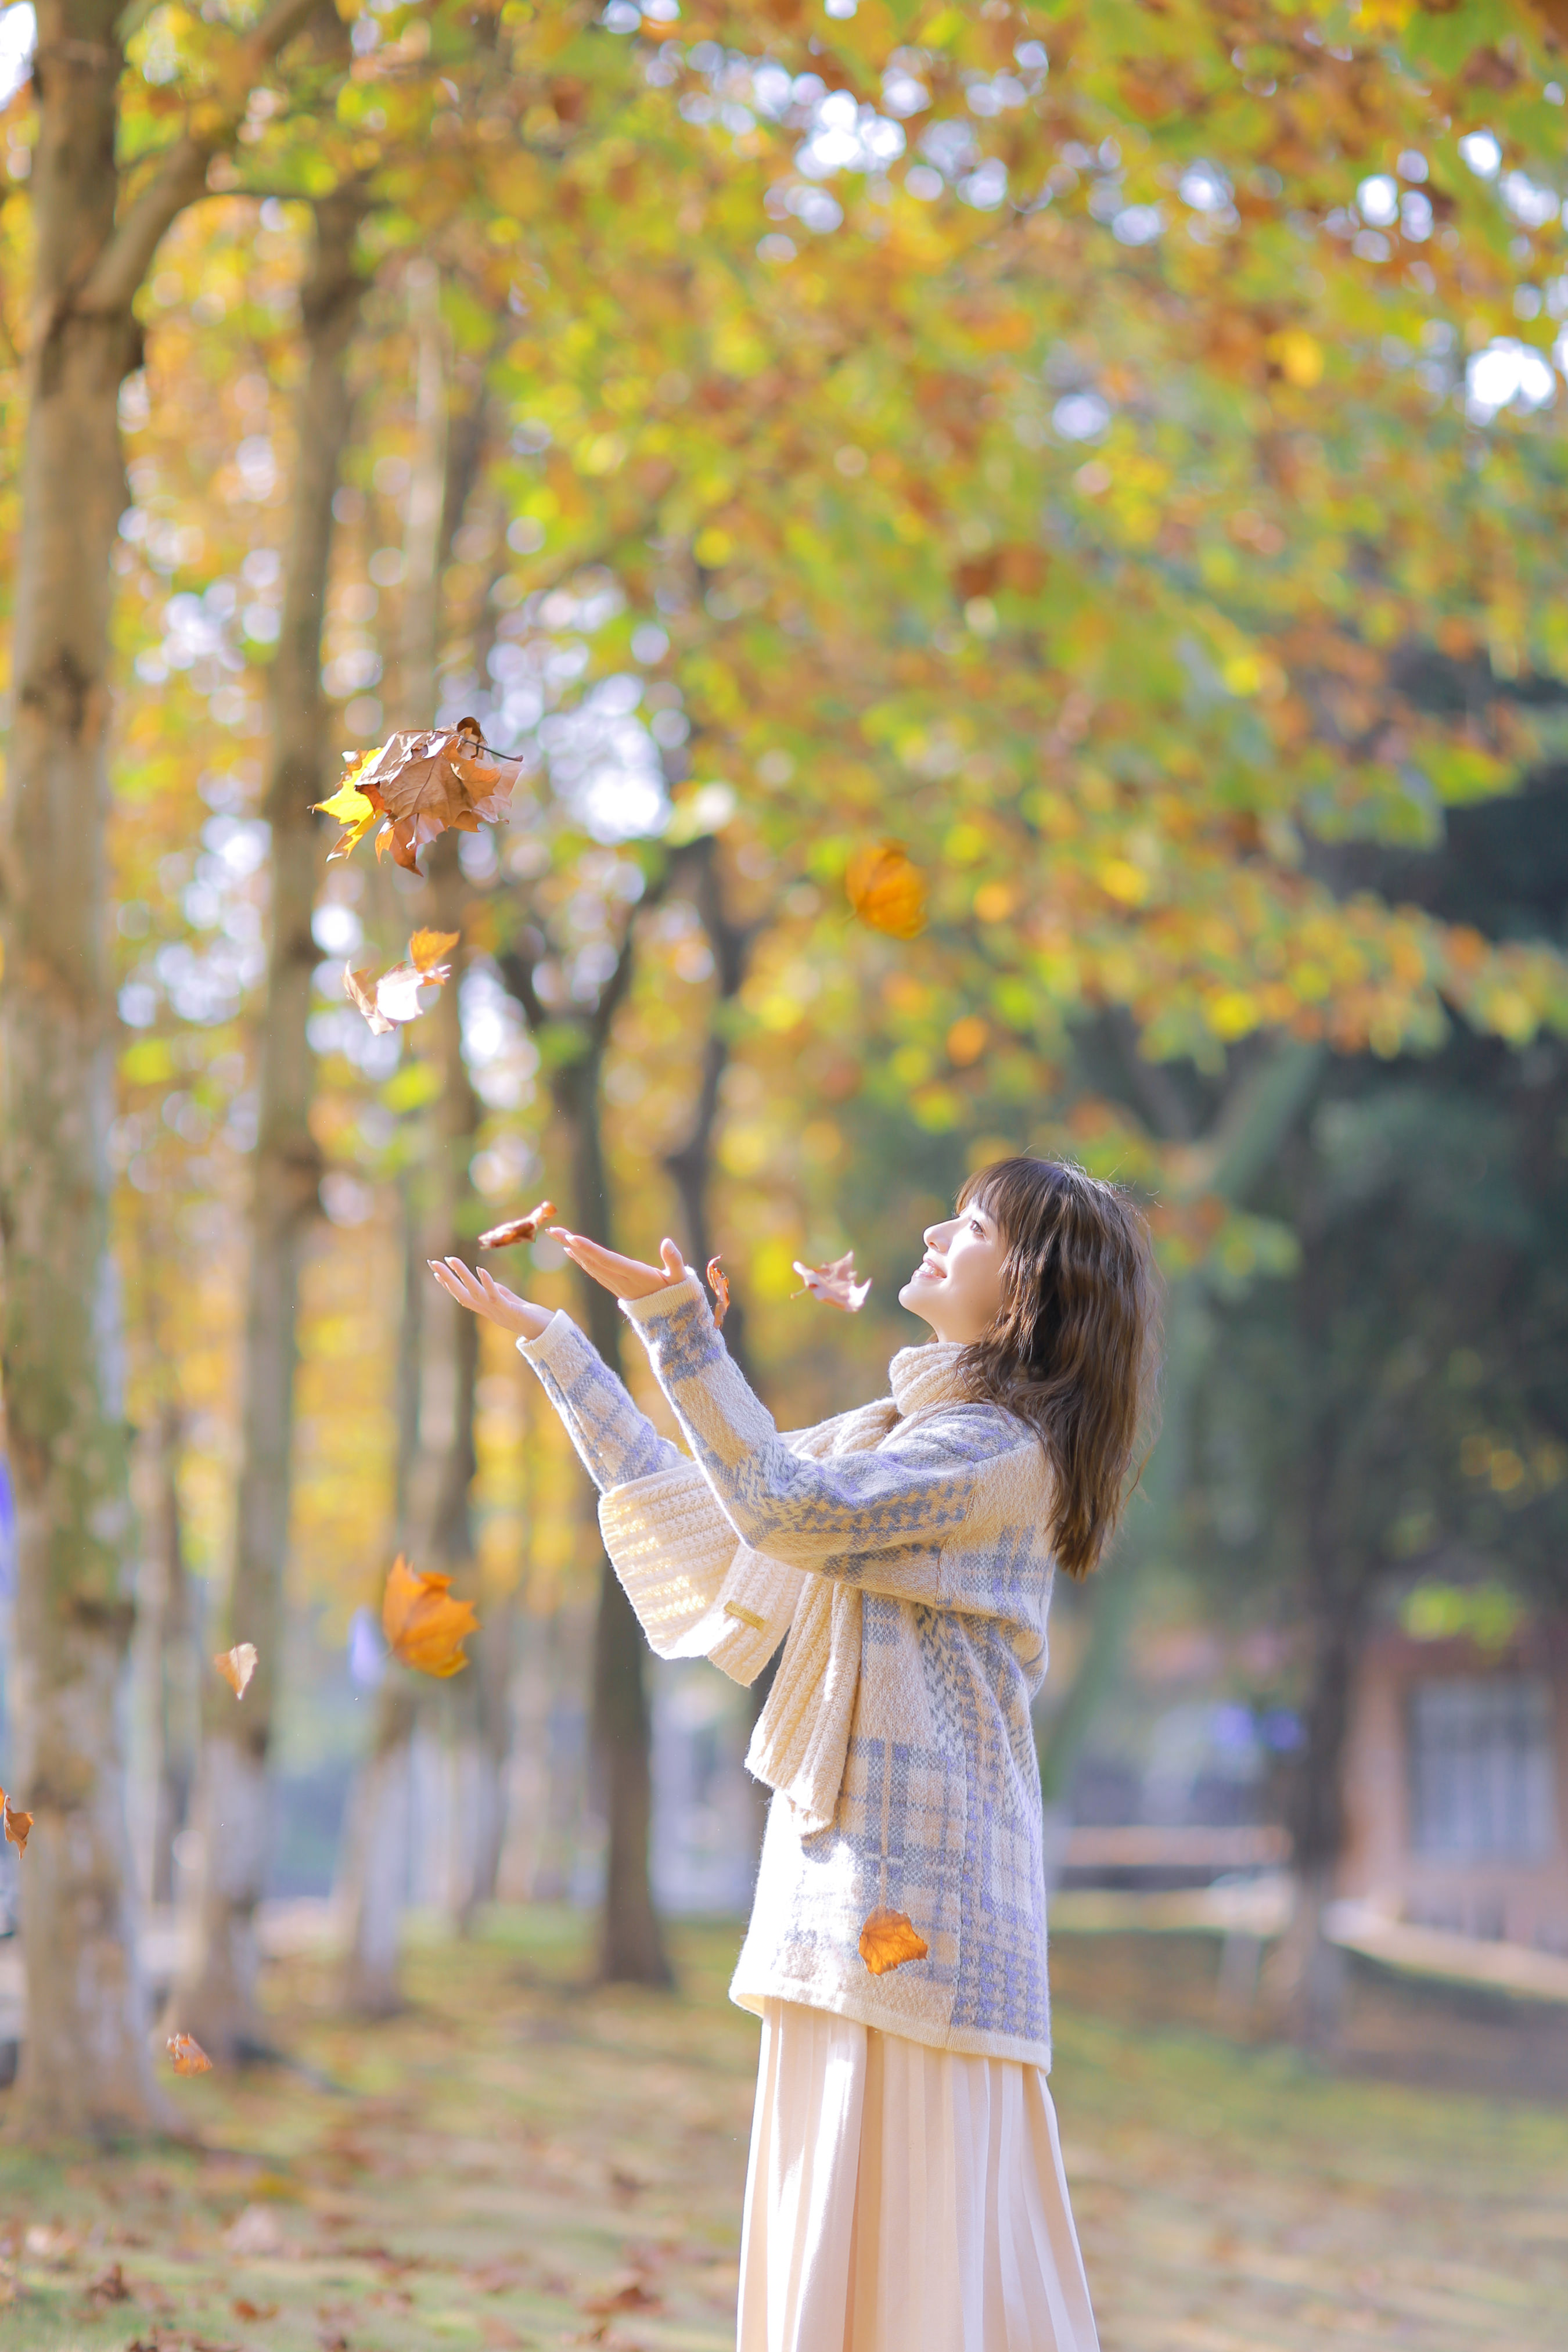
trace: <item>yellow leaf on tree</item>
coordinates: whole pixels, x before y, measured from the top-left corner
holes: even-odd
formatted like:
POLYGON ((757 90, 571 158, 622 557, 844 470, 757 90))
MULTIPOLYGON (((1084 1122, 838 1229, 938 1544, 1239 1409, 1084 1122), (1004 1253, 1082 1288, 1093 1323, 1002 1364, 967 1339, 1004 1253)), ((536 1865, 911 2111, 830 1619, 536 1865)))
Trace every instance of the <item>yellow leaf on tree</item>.
POLYGON ((436 1677, 452 1677, 468 1664, 460 1644, 467 1634, 479 1629, 473 1605, 450 1594, 450 1575, 414 1570, 400 1554, 388 1576, 383 1605, 383 1629, 390 1650, 405 1664, 436 1677))

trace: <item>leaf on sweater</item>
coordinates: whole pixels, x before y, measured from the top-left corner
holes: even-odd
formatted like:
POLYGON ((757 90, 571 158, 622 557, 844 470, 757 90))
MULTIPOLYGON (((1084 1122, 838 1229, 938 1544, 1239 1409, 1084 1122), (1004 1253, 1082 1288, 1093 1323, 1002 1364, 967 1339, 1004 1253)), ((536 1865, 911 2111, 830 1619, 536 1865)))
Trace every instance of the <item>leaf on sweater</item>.
POLYGON ((491 1228, 478 1236, 478 1246, 489 1249, 507 1247, 533 1242, 541 1225, 554 1214, 554 1203, 545 1199, 525 1214, 491 1228))
POLYGON ((706 1276, 708 1285, 714 1297, 713 1318, 716 1328, 721 1328, 731 1300, 730 1286, 721 1266, 720 1255, 714 1255, 708 1263, 706 1276))
POLYGON ((189 2034, 176 2032, 168 2038, 166 2044, 175 2073, 187 2075, 212 2071, 212 2063, 199 2043, 189 2034))
POLYGON ((803 1289, 790 1295, 795 1297, 807 1294, 848 1311, 857 1311, 863 1307, 872 1286, 871 1278, 858 1279, 855 1275, 852 1250, 826 1266, 812 1268, 799 1262, 793 1262, 793 1270, 802 1277, 803 1289))
POLYGON ((845 888, 855 914, 869 927, 899 939, 913 939, 925 926, 927 885, 923 872, 909 856, 902 844, 890 839, 858 848, 850 856, 845 873, 845 888))
POLYGON ((25 1852, 33 1823, 33 1815, 13 1806, 4 1789, 0 1787, 0 1819, 3 1822, 5 1840, 16 1847, 19 1853, 25 1852))
POLYGON ((390 1650, 406 1665, 441 1679, 460 1673, 468 1662, 460 1646, 465 1636, 479 1628, 472 1603, 450 1595, 451 1575, 415 1570, 400 1554, 388 1576, 383 1605, 383 1629, 390 1650))
POLYGON ((419 992, 424 987, 443 985, 450 974, 450 964, 438 960, 456 945, 461 934, 420 930, 412 934, 406 960, 375 979, 368 967, 357 972, 345 966, 343 989, 375 1034, 386 1034, 395 1026, 412 1022, 420 1013, 419 992))
POLYGON ((509 814, 510 796, 522 766, 521 758, 499 754, 485 745, 476 719, 459 719, 455 728, 395 733, 386 743, 357 758, 331 800, 314 805, 346 827, 330 857, 346 856, 374 824, 381 824, 376 841, 378 857, 390 850, 397 865, 417 873, 418 850, 447 829, 476 833, 481 821, 498 824, 509 814))
POLYGON ((858 1941, 859 1954, 871 1973, 879 1976, 911 1960, 924 1958, 929 1951, 927 1944, 915 1930, 908 1914, 880 1906, 870 1913, 863 1924, 858 1941))
POLYGON ((217 1672, 228 1684, 237 1698, 242 1697, 254 1674, 258 1660, 256 1646, 249 1643, 241 1643, 224 1653, 215 1654, 213 1663, 217 1672))

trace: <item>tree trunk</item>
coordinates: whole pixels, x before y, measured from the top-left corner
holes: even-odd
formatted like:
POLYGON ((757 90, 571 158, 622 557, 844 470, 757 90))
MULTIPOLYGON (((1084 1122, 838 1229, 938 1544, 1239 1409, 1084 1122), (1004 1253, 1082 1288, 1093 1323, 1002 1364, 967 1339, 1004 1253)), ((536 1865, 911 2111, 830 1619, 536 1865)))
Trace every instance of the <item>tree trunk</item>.
POLYGON ((302 1256, 316 1209, 321 1160, 309 1124, 315 1066, 306 1031, 316 951, 310 926, 319 877, 318 824, 310 808, 328 786, 331 721, 321 687, 321 647, 333 534, 332 504, 352 422, 347 359, 363 289, 353 257, 365 205, 358 194, 340 194, 317 204, 315 253, 302 295, 307 367, 298 403, 296 472, 280 641, 271 670, 270 940, 259 1070, 259 1129, 254 1160, 242 1379, 240 1458, 235 1529, 219 1644, 253 1642, 258 1664, 241 1705, 217 1682, 208 1693, 199 1814, 202 1839, 195 1952, 170 2000, 170 2022, 195 2033, 216 2062, 266 2048, 267 2032, 257 2004, 256 1909, 264 1894, 268 1857, 268 1760, 282 1659, 297 1347, 295 1325, 302 1256))
POLYGON ((138 1604, 146 1620, 138 1629, 138 1643, 144 1643, 153 1752, 145 1891, 153 1904, 170 1904, 175 1897, 174 1843, 187 1823, 196 1760, 200 1709, 192 1596, 184 1556, 179 1477, 183 1429, 179 1407, 167 1399, 160 1405, 152 1433, 145 1562, 150 1590, 138 1604))
MULTIPOLYGON (((697 1102, 685 1142, 666 1156, 664 1166, 676 1185, 681 1206, 687 1261, 705 1272, 713 1252, 709 1201, 721 1085, 731 1054, 725 1015, 742 988, 759 925, 733 923, 725 909, 716 840, 710 835, 698 839, 683 855, 682 865, 692 869, 687 878, 714 959, 716 983, 704 1045, 697 1102)), ((747 1346, 744 1301, 733 1296, 723 1327, 727 1349, 749 1384, 756 1385, 747 1346)))
MULTIPOLYGON (((1294 1911, 1271 1971, 1271 1990, 1283 2010, 1286 2031, 1301 2048, 1330 2055, 1339 2040, 1346 1969, 1343 1952, 1324 1933, 1323 1915, 1332 1897, 1345 1828, 1342 1781, 1356 1664, 1367 1624, 1371 1581, 1342 1549, 1332 1508, 1337 1434, 1332 1417, 1326 1414, 1311 1443, 1307 1473, 1306 1540, 1311 1670, 1303 1719, 1303 1738, 1289 1781, 1287 1808, 1295 1883, 1294 1911)), ((1310 1255, 1302 1285, 1309 1325, 1316 1321, 1310 1255)))
POLYGON ((121 381, 140 363, 140 336, 129 305, 84 313, 75 291, 112 231, 116 201, 116 89, 121 67, 114 0, 39 0, 39 135, 32 181, 37 259, 15 614, 16 713, 0 824, 0 919, 4 950, 3 1095, 0 1098, 0 1229, 4 1241, 4 1385, 18 1524, 14 1800, 36 1817, 21 1875, 27 2012, 17 2095, 23 2126, 31 2136, 109 2136, 147 2126, 159 2115, 133 1934, 119 1691, 132 1618, 131 1539, 118 1293, 109 1246, 108 1150, 117 1026, 105 924, 110 560, 126 496, 116 411, 121 381))
MULTIPOLYGON (((607 1825, 607 1853, 600 1926, 598 1965, 602 1979, 668 1986, 673 1979, 653 1903, 648 1871, 648 1841, 651 1815, 650 1723, 643 1675, 644 1639, 637 1620, 610 1562, 601 1550, 595 1642, 593 1704, 594 1748, 607 1825)), ((630 985, 635 956, 636 916, 630 917, 618 958, 590 1016, 574 1021, 576 1053, 552 1065, 552 1097, 571 1138, 574 1212, 580 1227, 612 1246, 612 1216, 601 1129, 603 1066, 616 1013, 630 985)), ((588 1333, 605 1362, 618 1374, 622 1371, 622 1317, 610 1293, 584 1276, 579 1287, 588 1333)), ((532 954, 525 939, 497 960, 501 977, 536 1034, 552 1021, 532 981, 532 954)), ((641 901, 645 908, 659 899, 669 879, 668 868, 641 901)))
MULTIPOLYGON (((398 1538, 420 1567, 450 1571, 460 1589, 472 1583, 475 1556, 469 1503, 475 1469, 474 1415, 479 1361, 479 1323, 434 1287, 426 1261, 465 1249, 477 1227, 469 1168, 481 1115, 461 1048, 460 948, 426 1030, 440 1084, 427 1166, 404 1182, 405 1285, 398 1365, 398 1538)), ((415 337, 415 457, 405 520, 405 583, 396 675, 410 725, 433 725, 437 711, 442 569, 480 467, 479 435, 452 436, 438 272, 417 258, 405 274, 409 316, 415 337)), ((342 1990, 345 2005, 363 2015, 388 2015, 399 2006, 396 1946, 406 1886, 411 1746, 422 1703, 416 1684, 394 1665, 379 1699, 371 1759, 355 1796, 343 1875, 350 1917, 342 1990), (403 1789, 404 1801, 388 1803, 376 1792, 403 1789)), ((462 932, 469 898, 454 832, 433 843, 424 862, 430 899, 419 919, 437 931, 462 932)), ((426 1700, 440 1706, 447 1734, 471 1748, 482 1780, 489 1769, 478 1670, 426 1700)), ((471 1910, 474 1892, 447 1871, 445 1882, 459 1919, 471 1910)), ((478 1800, 482 1815, 500 1802, 493 1790, 478 1800)), ((476 1670, 489 1628, 469 1645, 476 1670)))
MULTIPOLYGON (((652 1896, 647 1856, 651 1819, 651 1727, 644 1675, 645 1638, 634 1610, 607 1557, 602 1557, 594 1655, 594 1738, 606 1817, 607 1846, 598 1959, 603 1980, 667 1986, 672 1978, 652 1896)), ((602 1064, 610 1024, 596 1022, 594 1050, 561 1073, 561 1092, 569 1104, 575 1212, 584 1229, 613 1247, 610 1203, 600 1124, 602 1064)), ((580 1286, 590 1336, 602 1359, 619 1375, 623 1370, 621 1311, 610 1293, 584 1276, 580 1286)), ((630 934, 622 956, 629 979, 630 934)))

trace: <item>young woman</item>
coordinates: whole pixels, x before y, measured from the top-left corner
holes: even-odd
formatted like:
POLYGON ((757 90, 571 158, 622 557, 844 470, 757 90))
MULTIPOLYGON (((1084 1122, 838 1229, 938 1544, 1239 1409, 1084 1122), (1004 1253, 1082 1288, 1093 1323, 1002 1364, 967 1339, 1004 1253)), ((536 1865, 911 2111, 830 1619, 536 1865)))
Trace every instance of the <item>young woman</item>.
POLYGON ((1029 1709, 1047 1666, 1046 1620, 1055 1566, 1079 1579, 1095 1569, 1122 1507, 1152 1371, 1157 1295, 1145 1225, 1123 1193, 1069 1167, 1020 1156, 972 1176, 898 1297, 934 1334, 891 1359, 889 1397, 805 1431, 783 1435, 729 1358, 700 1282, 668 1239, 652 1267, 556 1228, 574 1263, 614 1293, 642 1339, 691 1454, 662 1438, 564 1313, 548 1314, 453 1258, 431 1268, 452 1297, 517 1334, 597 1485, 606 1548, 658 1654, 707 1657, 746 1684, 785 1645, 746 1761, 775 1791, 733 1998, 763 2019, 742 2251, 739 2352, 1095 2352, 1097 2340, 1047 2082, 1050 2058, 1040 1790, 1029 1709))

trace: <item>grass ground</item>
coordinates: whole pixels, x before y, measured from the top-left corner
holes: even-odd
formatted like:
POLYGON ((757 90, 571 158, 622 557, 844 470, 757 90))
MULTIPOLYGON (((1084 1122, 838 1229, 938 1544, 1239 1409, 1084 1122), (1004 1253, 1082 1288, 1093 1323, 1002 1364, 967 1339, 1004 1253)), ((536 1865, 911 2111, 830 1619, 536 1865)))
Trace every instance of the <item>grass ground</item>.
MULTIPOLYGON (((38 2158, 0 2139, 0 2338, 8 2352, 376 2352, 598 2344, 618 2352, 723 2352, 731 2346, 736 2246, 757 2029, 722 1999, 734 1934, 705 1927, 677 1936, 680 1998, 582 1990, 584 1952, 576 1923, 546 1914, 498 1916, 484 1941, 416 1948, 408 1969, 411 2009, 390 2025, 356 2028, 333 2016, 321 1964, 291 1961, 272 1984, 281 2037, 336 2089, 279 2070, 169 2081, 203 2147, 171 2145, 114 2158, 38 2158)), ((1053 2085, 1105 2352, 1306 2352, 1306 2347, 1405 2345, 1427 2352, 1560 2352, 1568 2298, 1568 2115, 1315 2075, 1284 2054, 1062 2007, 1053 2085)))

